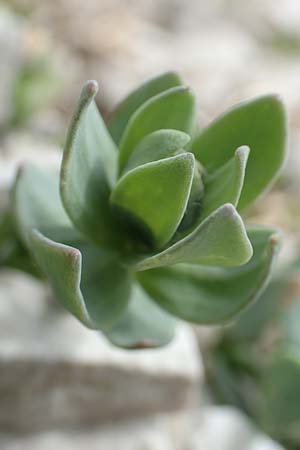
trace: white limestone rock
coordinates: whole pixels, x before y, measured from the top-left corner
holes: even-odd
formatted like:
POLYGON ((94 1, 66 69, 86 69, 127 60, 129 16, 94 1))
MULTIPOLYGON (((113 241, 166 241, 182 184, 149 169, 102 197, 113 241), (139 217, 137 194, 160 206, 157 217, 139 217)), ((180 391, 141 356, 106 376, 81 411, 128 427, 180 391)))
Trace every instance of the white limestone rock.
POLYGON ((182 450, 183 446, 178 431, 183 426, 181 414, 162 415, 150 417, 146 419, 138 419, 134 421, 127 421, 106 425, 99 427, 70 430, 47 431, 42 433, 19 435, 9 435, 4 433, 0 434, 0 442, 1 450, 80 450, 84 449, 95 450, 182 450))
POLYGON ((280 450, 284 450, 281 446, 273 441, 268 437, 255 428, 253 424, 240 412, 235 408, 227 406, 208 406, 194 416, 193 432, 191 434, 191 442, 188 450, 280 450))
POLYGON ((152 413, 185 409, 191 400, 202 374, 202 368, 194 335, 188 327, 182 327, 172 344, 163 349, 136 351, 127 351, 116 348, 109 344, 100 333, 89 331, 74 318, 55 305, 53 300, 49 300, 42 284, 16 271, 8 270, 0 272, 0 430, 33 430, 57 427, 98 424, 113 419, 120 419, 152 413))

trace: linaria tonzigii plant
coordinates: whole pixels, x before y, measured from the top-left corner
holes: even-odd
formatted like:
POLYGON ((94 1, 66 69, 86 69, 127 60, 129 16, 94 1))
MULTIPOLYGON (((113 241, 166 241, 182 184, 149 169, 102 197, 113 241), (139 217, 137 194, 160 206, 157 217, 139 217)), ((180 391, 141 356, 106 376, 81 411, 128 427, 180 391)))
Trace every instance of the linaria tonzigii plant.
POLYGON ((284 159, 286 134, 285 112, 277 96, 268 95, 236 105, 205 128, 198 127, 195 114, 196 102, 194 92, 174 73, 166 73, 147 82, 129 95, 112 113, 105 124, 94 101, 98 88, 96 81, 89 81, 84 85, 67 134, 60 174, 47 173, 32 165, 24 166, 19 172, 13 194, 13 209, 19 235, 41 272, 47 277, 59 302, 88 328, 102 331, 113 344, 128 348, 155 347, 165 345, 172 339, 178 319, 199 324, 215 324, 228 322, 253 301, 267 281, 278 246, 279 239, 276 230, 255 226, 246 227, 240 215, 275 179, 284 159))

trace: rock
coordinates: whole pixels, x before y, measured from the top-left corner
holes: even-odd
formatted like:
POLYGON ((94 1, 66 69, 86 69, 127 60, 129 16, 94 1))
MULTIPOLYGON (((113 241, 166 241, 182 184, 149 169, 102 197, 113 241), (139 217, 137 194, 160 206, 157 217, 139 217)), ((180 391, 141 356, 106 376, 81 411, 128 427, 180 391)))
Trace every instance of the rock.
POLYGON ((187 408, 201 377, 202 368, 194 335, 188 327, 182 327, 174 341, 167 347, 159 350, 127 351, 115 348, 107 342, 101 334, 88 330, 69 314, 65 313, 49 299, 42 284, 18 272, 6 270, 0 273, 0 396, 1 400, 0 419, 0 430, 33 430, 90 424, 99 424, 110 420, 120 419, 152 413, 179 410, 187 408))
POLYGON ((178 427, 181 428, 182 424, 182 415, 174 414, 154 416, 146 419, 139 419, 135 421, 126 421, 121 423, 105 425, 100 427, 71 430, 50 431, 42 433, 19 435, 0 434, 0 440, 1 450, 81 450, 87 448, 90 450, 181 450, 182 448, 178 439, 178 427))
POLYGON ((248 420, 245 416, 236 409, 228 406, 209 406, 204 409, 194 416, 193 432, 191 434, 191 442, 187 449, 192 450, 280 450, 284 450, 280 445, 276 443, 256 429, 248 420))

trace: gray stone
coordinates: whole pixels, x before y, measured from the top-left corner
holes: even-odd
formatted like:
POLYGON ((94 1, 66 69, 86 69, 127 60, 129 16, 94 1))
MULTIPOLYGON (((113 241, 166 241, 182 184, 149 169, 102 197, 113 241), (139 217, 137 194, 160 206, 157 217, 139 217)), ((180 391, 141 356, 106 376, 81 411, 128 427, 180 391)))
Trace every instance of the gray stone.
POLYGON ((74 318, 56 306, 42 284, 20 273, 8 270, 0 272, 0 430, 35 430, 56 427, 98 424, 114 419, 122 419, 151 413, 184 409, 189 405, 201 377, 202 370, 195 338, 189 327, 181 326, 175 341, 165 348, 156 350, 126 351, 114 347, 107 342, 101 334, 86 329, 74 318))
POLYGON ((190 434, 190 442, 187 448, 190 450, 279 450, 284 450, 280 445, 273 441, 267 436, 263 434, 238 410, 232 407, 226 406, 209 406, 202 409, 199 413, 194 415, 193 420, 192 431, 190 434))
POLYGON ((100 427, 71 430, 47 431, 42 433, 38 433, 22 435, 16 435, 0 434, 0 442, 1 450, 80 450, 84 449, 95 450, 182 450, 184 445, 177 430, 182 428, 184 421, 180 414, 170 414, 150 417, 146 419, 140 419, 133 421, 125 421, 121 423, 104 425, 100 427))

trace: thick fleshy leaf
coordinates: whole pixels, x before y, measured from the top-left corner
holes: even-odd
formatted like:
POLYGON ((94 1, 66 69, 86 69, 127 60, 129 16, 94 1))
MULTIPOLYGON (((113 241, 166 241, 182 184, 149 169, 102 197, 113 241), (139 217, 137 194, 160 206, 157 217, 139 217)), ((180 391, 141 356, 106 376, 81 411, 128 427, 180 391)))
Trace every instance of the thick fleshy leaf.
POLYGON ((109 120, 108 125, 109 130, 115 142, 118 144, 129 120, 132 115, 143 103, 152 97, 164 91, 174 87, 182 85, 183 83, 180 77, 176 73, 168 72, 149 80, 137 89, 130 93, 117 107, 112 113, 109 120))
MULTIPOLYGON (((248 233, 254 250, 253 256, 247 264, 237 268, 224 269, 195 266, 185 264, 174 267, 159 268, 139 273, 138 278, 144 288, 152 298, 156 300, 159 305, 174 315, 190 322, 204 324, 216 324, 228 321, 247 307, 259 296, 269 277, 278 248, 279 239, 277 234, 272 230, 254 227, 249 229, 248 233)), ((225 233, 223 238, 228 239, 225 233)))
POLYGON ((98 88, 96 82, 90 81, 84 86, 70 126, 65 146, 61 171, 61 181, 60 185, 62 201, 69 216, 76 227, 98 244, 110 246, 117 244, 119 234, 116 229, 116 225, 110 213, 109 201, 110 185, 115 180, 117 164, 117 151, 93 100, 98 88))
POLYGON ((266 96, 240 104, 226 112, 201 132, 192 144, 192 150, 197 158, 205 167, 210 175, 228 162, 237 148, 246 144, 251 150, 247 166, 244 185, 239 204, 239 209, 243 209, 252 203, 270 184, 274 179, 284 160, 286 139, 286 121, 284 108, 280 100, 275 96, 266 96))
POLYGON ((236 208, 241 194, 244 181, 245 173, 249 152, 249 147, 244 146, 237 149, 233 157, 227 163, 212 174, 204 178, 205 188, 205 194, 203 200, 203 209, 201 215, 202 220, 212 212, 225 203, 232 203, 236 208))
POLYGON ((121 218, 132 226, 133 223, 140 231, 141 235, 147 243, 155 248, 160 248, 171 239, 183 216, 187 204, 192 182, 194 170, 194 156, 190 153, 183 153, 183 154, 153 162, 140 166, 125 174, 119 181, 111 195, 111 203, 121 218))
POLYGON ((176 130, 158 130, 151 133, 144 138, 142 140, 132 154, 127 163, 125 169, 127 171, 131 170, 136 167, 147 163, 174 156, 177 154, 182 153, 185 145, 189 142, 190 138, 186 133, 176 130))
POLYGON ((80 240, 79 233, 72 229, 72 225, 62 205, 59 194, 59 178, 58 173, 51 173, 43 170, 30 164, 21 168, 18 174, 14 188, 13 193, 14 213, 18 231, 25 245, 30 249, 30 245, 28 241, 32 228, 37 229, 52 239, 70 243, 73 239, 80 240))
POLYGON ((225 267, 232 267, 244 264, 252 257, 252 248, 245 229, 242 219, 231 204, 226 204, 213 213, 205 220, 191 233, 162 252, 152 256, 146 257, 138 262, 135 267, 137 271, 142 271, 161 266, 172 265, 180 263, 186 263, 225 267))
POLYGON ((230 327, 226 331, 226 338, 240 343, 244 341, 248 342, 257 341, 259 339, 266 328, 276 321, 282 312, 283 307, 281 303, 283 297, 287 291, 287 282, 281 277, 282 273, 282 269, 280 275, 277 273, 270 282, 257 302, 230 327))
POLYGON ((89 245, 79 244, 80 249, 52 241, 34 229, 31 235, 30 243, 32 252, 38 265, 48 279, 59 302, 89 328, 96 329, 106 329, 111 327, 120 317, 128 302, 130 294, 130 278, 128 272, 118 264, 116 255, 104 250, 89 245))
POLYGON ((199 220, 203 206, 204 186, 202 176, 202 168, 197 160, 195 160, 194 175, 190 194, 189 199, 184 216, 176 232, 175 240, 179 240, 185 236, 195 228, 199 222, 199 220))
POLYGON ((190 89, 186 87, 180 86, 168 90, 151 98, 140 107, 132 116, 125 130, 120 144, 119 167, 121 172, 131 155, 141 140, 148 134, 161 129, 173 129, 185 132, 191 136, 194 128, 195 114, 195 97, 190 89))
POLYGON ((136 284, 133 288, 132 294, 128 306, 120 320, 114 325, 112 329, 105 333, 108 339, 116 346, 132 349, 153 348, 166 345, 174 338, 176 319, 167 313, 153 302, 153 301, 140 286, 136 284))

